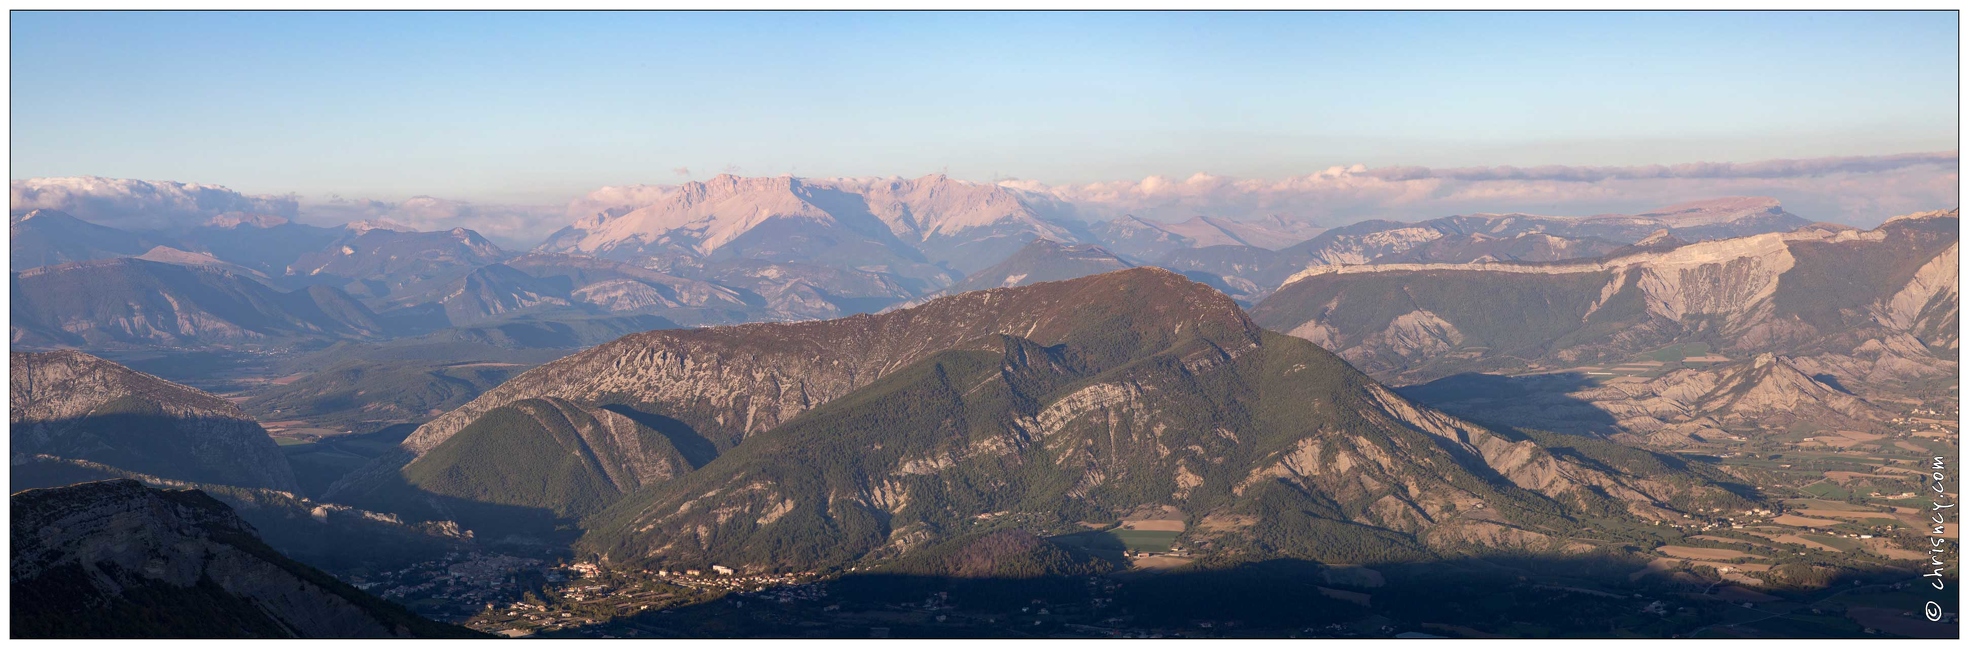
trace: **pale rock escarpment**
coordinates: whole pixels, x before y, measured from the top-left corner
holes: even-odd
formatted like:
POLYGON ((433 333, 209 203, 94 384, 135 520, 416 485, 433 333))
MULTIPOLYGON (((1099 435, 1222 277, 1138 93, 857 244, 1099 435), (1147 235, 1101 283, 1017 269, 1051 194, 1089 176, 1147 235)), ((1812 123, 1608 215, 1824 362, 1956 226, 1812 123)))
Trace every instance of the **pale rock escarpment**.
POLYGON ((1763 352, 1784 355, 1810 375, 1828 374, 1860 391, 1953 372, 1957 310, 1955 211, 1903 216, 1872 230, 1814 226, 1791 231, 1679 244, 1663 233, 1604 258, 1540 263, 1382 263, 1314 266, 1301 271, 1252 311, 1261 324, 1323 345, 1379 377, 1417 384, 1463 371, 1510 372, 1550 370, 1627 360, 1681 342, 1703 342, 1725 357, 1742 360, 1763 352))
POLYGON ((1955 349, 1959 343, 1954 326, 1959 302, 1959 244, 1951 244, 1944 252, 1923 264, 1906 286, 1875 308, 1874 313, 1882 324, 1891 328, 1916 334, 1927 345, 1955 349))

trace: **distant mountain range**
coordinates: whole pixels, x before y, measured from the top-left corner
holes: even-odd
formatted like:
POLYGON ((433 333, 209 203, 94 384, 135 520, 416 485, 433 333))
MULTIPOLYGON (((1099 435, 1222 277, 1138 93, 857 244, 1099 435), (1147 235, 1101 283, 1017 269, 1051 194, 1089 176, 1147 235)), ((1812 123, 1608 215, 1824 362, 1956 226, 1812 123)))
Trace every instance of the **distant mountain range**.
POLYGON ((67 262, 140 255, 159 244, 141 235, 87 222, 59 211, 49 210, 33 210, 10 218, 11 267, 13 271, 67 262))
POLYGON ((947 295, 994 288, 1008 288, 1041 282, 1065 280, 1130 268, 1135 266, 1098 245, 1068 245, 1045 239, 1037 239, 999 263, 971 274, 961 281, 937 293, 912 303, 912 305, 947 295))
POLYGON ((1181 223, 1163 223, 1130 216, 1125 216, 1090 226, 1097 240, 1122 254, 1141 260, 1156 260, 1180 250, 1218 246, 1238 246, 1275 250, 1293 245, 1317 235, 1323 229, 1304 222, 1289 220, 1279 216, 1252 222, 1242 222, 1204 216, 1198 216, 1181 223))
POLYGON ((838 265, 883 267, 894 276, 944 285, 954 278, 945 267, 962 274, 994 263, 1033 238, 1072 239, 1081 228, 1068 215, 1071 208, 1038 194, 932 176, 911 180, 823 180, 788 177, 747 178, 725 175, 709 181, 686 183, 656 203, 619 214, 604 212, 576 223, 550 236, 541 251, 586 253, 623 260, 681 255, 713 261, 735 257, 777 262, 845 263, 838 265))
POLYGON ((281 292, 253 278, 213 266, 158 262, 135 258, 111 258, 46 266, 12 274, 12 338, 15 345, 106 347, 137 345, 192 347, 215 343, 253 344, 300 337, 375 338, 384 335, 385 327, 376 313, 337 288, 316 286, 281 292))
POLYGON ((1659 234, 1692 242, 1794 230, 1810 223, 1787 212, 1773 199, 1736 197, 1676 205, 1638 215, 1605 215, 1589 217, 1558 217, 1517 214, 1452 216, 1411 223, 1371 220, 1323 231, 1310 239, 1276 250, 1250 246, 1196 248, 1173 251, 1154 263, 1179 271, 1215 274, 1225 285, 1234 287, 1233 295, 1251 303, 1263 299, 1295 273, 1322 266, 1420 262, 1469 263, 1496 261, 1554 261, 1598 256, 1659 234))
POLYGON ((1022 251, 1037 240, 1064 246, 1096 246, 1122 264, 1165 266, 1253 305, 1299 270, 1333 264, 1563 260, 1601 256, 1659 233, 1690 241, 1794 229, 1806 223, 1767 199, 1733 198, 1678 205, 1642 214, 1576 218, 1511 215, 1456 216, 1415 223, 1369 221, 1327 230, 1281 216, 1245 222, 1202 216, 1177 224, 1126 216, 1098 224, 1080 221, 1071 205, 1045 194, 933 176, 909 180, 720 177, 660 191, 648 204, 607 208, 557 232, 530 254, 506 251, 468 229, 422 233, 398 224, 359 222, 336 228, 302 225, 266 215, 226 214, 200 226, 132 233, 92 224, 49 209, 17 214, 12 221, 16 296, 14 344, 32 346, 280 346, 435 335, 483 338, 485 328, 513 324, 659 318, 657 327, 831 318, 878 311, 1003 282, 1016 275, 1053 279, 1117 268, 1096 264, 1074 271, 1022 251), (79 281, 99 287, 76 303, 79 281), (131 258, 188 269, 128 265, 131 258))

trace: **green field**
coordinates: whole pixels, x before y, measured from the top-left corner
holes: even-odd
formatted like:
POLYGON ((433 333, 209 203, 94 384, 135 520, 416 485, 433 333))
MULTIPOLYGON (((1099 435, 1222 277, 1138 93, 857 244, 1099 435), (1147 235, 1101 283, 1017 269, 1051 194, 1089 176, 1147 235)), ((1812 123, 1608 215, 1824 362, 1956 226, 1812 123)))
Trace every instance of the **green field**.
POLYGON ((1853 551, 1859 547, 1859 541, 1849 538, 1815 534, 1800 534, 1799 536, 1822 544, 1840 549, 1842 551, 1853 551))
POLYGON ((1849 497, 1851 493, 1847 490, 1831 482, 1820 482, 1804 487, 1801 491, 1821 498, 1842 499, 1849 497))
POLYGON ((1180 535, 1180 532, 1118 529, 1107 532, 1119 540, 1131 551, 1168 552, 1171 546, 1180 535))

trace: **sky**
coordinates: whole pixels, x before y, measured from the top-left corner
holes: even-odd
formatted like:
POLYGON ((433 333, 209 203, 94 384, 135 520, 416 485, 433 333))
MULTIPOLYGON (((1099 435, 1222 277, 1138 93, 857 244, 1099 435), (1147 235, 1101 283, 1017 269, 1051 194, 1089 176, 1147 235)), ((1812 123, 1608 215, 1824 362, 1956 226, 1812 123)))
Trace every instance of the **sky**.
POLYGON ((939 172, 966 179, 1064 186, 1195 176, 1276 180, 1350 167, 1624 166, 1954 152, 1957 138, 1957 16, 1953 13, 1835 13, 876 13, 12 12, 12 178, 87 176, 218 184, 248 194, 397 201, 421 194, 488 204, 560 204, 602 186, 675 183, 717 175, 914 176, 939 172))

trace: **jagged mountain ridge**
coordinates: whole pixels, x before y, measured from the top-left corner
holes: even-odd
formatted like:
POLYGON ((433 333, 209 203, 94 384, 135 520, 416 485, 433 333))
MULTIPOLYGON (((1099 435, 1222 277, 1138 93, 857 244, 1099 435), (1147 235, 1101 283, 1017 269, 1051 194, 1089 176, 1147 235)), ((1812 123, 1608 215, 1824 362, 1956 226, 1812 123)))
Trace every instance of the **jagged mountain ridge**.
POLYGON ((585 218, 554 234, 538 250, 544 252, 576 252, 617 259, 673 255, 715 259, 735 256, 766 261, 831 263, 845 267, 883 266, 899 277, 936 280, 938 273, 931 264, 946 264, 959 274, 987 266, 1035 237, 1072 238, 1079 226, 1063 214, 1068 210, 1051 198, 992 185, 953 180, 939 175, 913 179, 811 179, 790 177, 750 178, 722 175, 708 181, 687 183, 665 194, 653 204, 623 211, 609 210, 585 218), (764 241, 776 228, 814 242, 795 246, 764 241), (736 251, 749 246, 758 250, 736 251))

